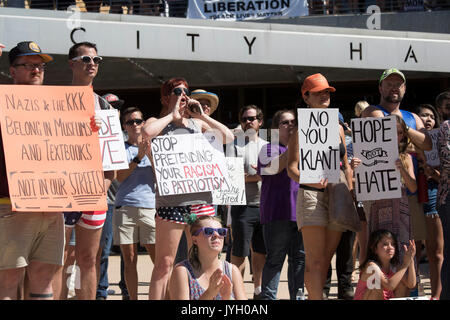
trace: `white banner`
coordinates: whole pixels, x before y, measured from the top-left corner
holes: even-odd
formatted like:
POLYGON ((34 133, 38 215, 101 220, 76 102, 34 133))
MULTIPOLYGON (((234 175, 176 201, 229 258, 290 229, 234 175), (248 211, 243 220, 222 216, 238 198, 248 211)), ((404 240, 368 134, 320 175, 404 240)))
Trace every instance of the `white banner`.
POLYGON ((96 114, 100 116, 102 121, 102 125, 99 131, 99 136, 100 148, 102 155, 103 170, 105 171, 128 169, 129 165, 125 148, 124 139, 119 118, 118 111, 116 110, 96 110, 96 114))
POLYGON ((225 189, 231 186, 228 176, 228 172, 223 151, 219 152, 205 137, 204 134, 185 134, 165 136, 160 136, 153 139, 151 144, 153 161, 159 192, 161 196, 204 192, 225 189))
POLYGON ((218 205, 246 205, 245 181, 244 174, 244 163, 243 158, 239 157, 225 157, 226 161, 229 177, 231 183, 226 189, 225 185, 222 189, 213 191, 213 204, 218 205))
POLYGON ((340 174, 339 137, 338 109, 322 109, 298 108, 298 125, 299 145, 300 183, 304 184, 311 183, 317 183, 322 179, 328 179, 328 183, 335 183, 339 182, 340 174))
POLYGON ((308 15, 308 4, 307 0, 221 0, 189 0, 187 14, 187 18, 196 19, 206 19, 232 21, 239 21, 274 18, 288 18, 308 15))
POLYGON ((401 187, 400 172, 396 169, 395 162, 399 157, 398 150, 397 132, 396 119, 394 115, 380 118, 372 118, 352 119, 351 123, 353 147, 354 157, 359 158, 362 162, 355 170, 355 186, 356 198, 358 201, 401 198, 401 187))

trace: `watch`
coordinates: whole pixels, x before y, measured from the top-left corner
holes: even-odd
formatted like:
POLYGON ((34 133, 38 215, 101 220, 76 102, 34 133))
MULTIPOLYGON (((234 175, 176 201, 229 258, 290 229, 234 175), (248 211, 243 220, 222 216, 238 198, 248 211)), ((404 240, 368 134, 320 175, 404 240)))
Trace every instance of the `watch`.
POLYGON ((135 164, 140 164, 141 161, 138 156, 135 156, 132 160, 132 162, 137 163, 135 164))
POLYGON ((406 127, 406 132, 408 132, 410 128, 407 124, 406 127))

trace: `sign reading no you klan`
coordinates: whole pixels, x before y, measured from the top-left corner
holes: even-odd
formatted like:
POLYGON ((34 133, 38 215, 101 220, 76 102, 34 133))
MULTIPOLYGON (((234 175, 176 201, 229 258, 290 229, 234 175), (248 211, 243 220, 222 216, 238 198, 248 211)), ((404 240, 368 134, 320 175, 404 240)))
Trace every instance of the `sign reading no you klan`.
POLYGON ((399 158, 398 149, 396 120, 395 116, 387 116, 389 117, 375 118, 352 119, 351 125, 354 157, 359 158, 361 163, 355 170, 355 185, 356 197, 358 201, 385 199, 401 198, 401 187, 400 172, 396 169, 395 162, 399 158))
POLYGON ((308 15, 308 4, 307 0, 189 0, 187 18, 238 21, 247 20, 264 19, 276 17, 295 17, 308 15))
POLYGON ((203 134, 187 134, 160 136, 153 139, 151 144, 154 167, 159 192, 160 196, 192 193, 205 192, 230 188, 227 167, 223 150, 220 151, 213 147, 203 134))
POLYGON ((338 109, 298 109, 298 125, 299 147, 300 181, 302 184, 307 183, 318 183, 322 179, 328 179, 328 183, 335 183, 339 182, 340 174, 339 144, 338 113, 338 109))

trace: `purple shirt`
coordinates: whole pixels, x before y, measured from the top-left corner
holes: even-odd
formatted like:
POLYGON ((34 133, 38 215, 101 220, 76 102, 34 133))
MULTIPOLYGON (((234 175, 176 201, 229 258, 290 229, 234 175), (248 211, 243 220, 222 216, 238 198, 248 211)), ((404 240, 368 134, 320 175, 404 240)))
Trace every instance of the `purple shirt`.
POLYGON ((279 220, 296 221, 296 203, 299 184, 289 178, 286 168, 276 175, 267 175, 261 174, 261 170, 270 163, 270 160, 287 151, 287 147, 280 144, 278 145, 273 145, 269 143, 261 149, 258 159, 258 173, 262 178, 262 182, 260 204, 260 222, 263 224, 273 221, 279 220))

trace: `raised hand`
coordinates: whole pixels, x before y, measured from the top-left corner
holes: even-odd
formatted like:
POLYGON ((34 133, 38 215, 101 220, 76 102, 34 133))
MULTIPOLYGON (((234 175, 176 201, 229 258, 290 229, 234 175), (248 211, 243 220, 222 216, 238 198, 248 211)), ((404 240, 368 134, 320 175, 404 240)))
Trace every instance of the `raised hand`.
POLYGON ((227 275, 223 274, 222 277, 222 286, 219 292, 223 300, 230 300, 232 291, 232 283, 230 279, 227 275))
POLYGON ((350 164, 352 169, 353 170, 362 163, 360 159, 355 157, 353 157, 350 164))

